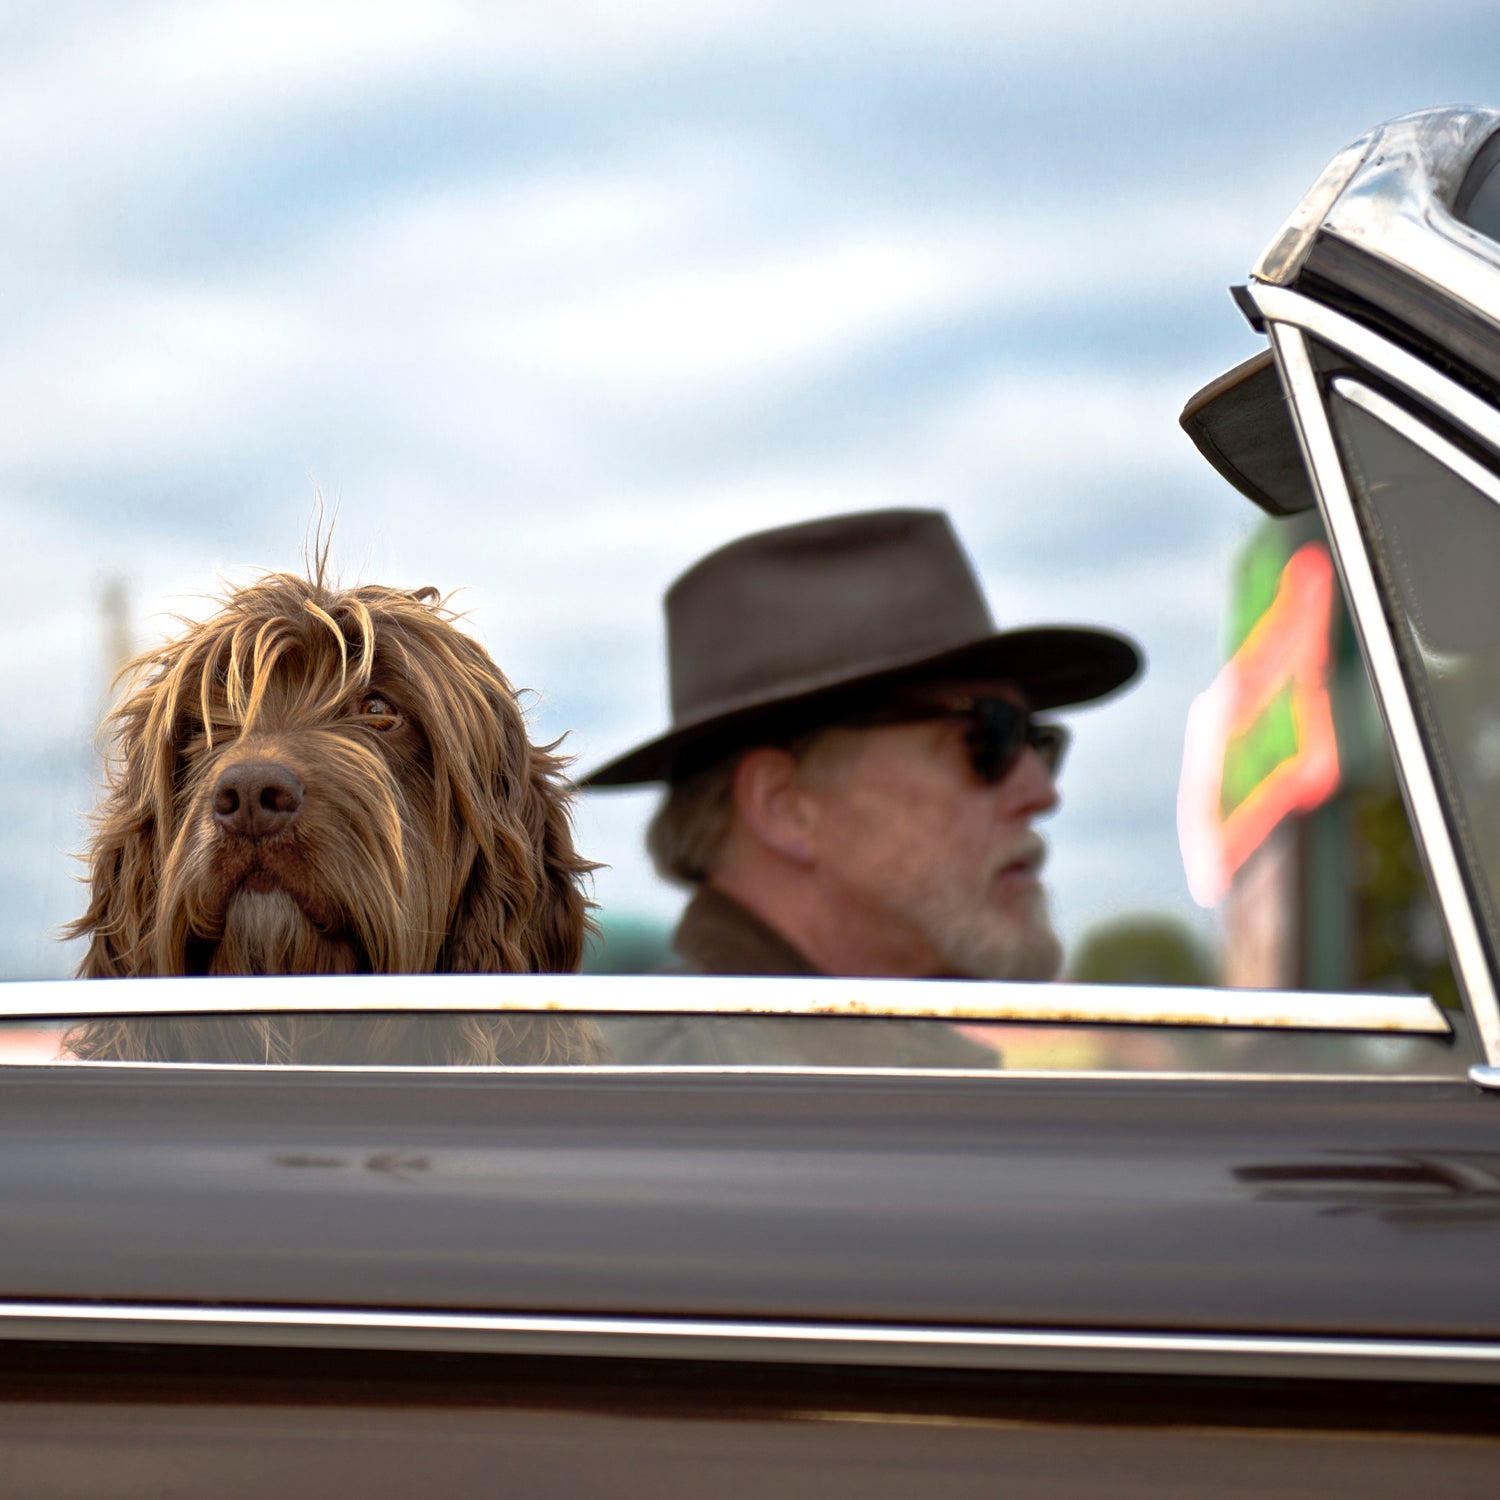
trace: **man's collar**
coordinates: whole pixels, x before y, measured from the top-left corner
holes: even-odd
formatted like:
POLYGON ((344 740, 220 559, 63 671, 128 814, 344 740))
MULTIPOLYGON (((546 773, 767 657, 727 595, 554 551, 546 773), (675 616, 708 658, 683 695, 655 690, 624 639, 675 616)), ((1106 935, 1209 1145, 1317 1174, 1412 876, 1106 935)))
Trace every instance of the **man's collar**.
POLYGON ((799 951, 742 904, 711 886, 701 885, 686 909, 674 936, 674 947, 692 968, 707 974, 748 975, 791 975, 814 976, 822 973, 799 951))

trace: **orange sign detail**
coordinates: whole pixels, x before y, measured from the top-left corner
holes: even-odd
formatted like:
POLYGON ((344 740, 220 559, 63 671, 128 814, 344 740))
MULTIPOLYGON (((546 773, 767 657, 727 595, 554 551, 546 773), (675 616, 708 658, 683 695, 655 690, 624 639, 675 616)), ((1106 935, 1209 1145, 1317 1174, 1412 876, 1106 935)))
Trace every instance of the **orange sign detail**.
POLYGON ((1209 689, 1196 700, 1189 712, 1178 803, 1179 834, 1190 890, 1200 905, 1214 905, 1223 897, 1235 872, 1286 815, 1310 811, 1338 791, 1340 772, 1329 689, 1335 592, 1334 570, 1326 545, 1309 541, 1294 553, 1281 572, 1274 598, 1209 689))

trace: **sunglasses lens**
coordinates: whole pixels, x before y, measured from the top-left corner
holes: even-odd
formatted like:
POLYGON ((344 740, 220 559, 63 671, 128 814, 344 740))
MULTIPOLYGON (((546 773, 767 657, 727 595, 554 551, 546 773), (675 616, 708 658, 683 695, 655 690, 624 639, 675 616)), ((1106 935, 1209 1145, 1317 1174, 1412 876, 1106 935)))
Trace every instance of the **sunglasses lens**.
POLYGON ((966 740, 975 771, 986 783, 997 784, 1009 774, 1025 747, 1027 732, 1027 713, 1019 706, 1004 698, 978 698, 973 705, 966 740))
POLYGON ((1027 747, 1034 748, 1050 775, 1056 775, 1071 734, 1061 725, 1033 723, 1029 710, 1006 698, 986 696, 945 702, 905 702, 844 721, 852 727, 873 727, 911 723, 934 718, 959 718, 966 724, 965 741, 974 771, 986 784, 997 785, 1013 771, 1027 747))
POLYGON ((1062 726, 1049 724, 1032 724, 1030 728, 1029 740, 1042 759, 1049 773, 1055 777, 1058 772, 1069 741, 1069 731, 1062 726))
POLYGON ((1028 710, 1006 699, 986 697, 974 701, 966 740, 975 772, 988 784, 999 784, 1013 770, 1028 745, 1036 750, 1050 774, 1056 774, 1068 741, 1068 732, 1062 726, 1032 723, 1028 710))

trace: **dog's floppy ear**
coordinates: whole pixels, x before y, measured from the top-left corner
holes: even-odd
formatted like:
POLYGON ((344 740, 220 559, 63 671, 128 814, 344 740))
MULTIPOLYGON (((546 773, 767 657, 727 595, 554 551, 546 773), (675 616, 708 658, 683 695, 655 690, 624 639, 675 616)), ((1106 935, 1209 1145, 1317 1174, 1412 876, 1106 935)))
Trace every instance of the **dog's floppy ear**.
POLYGON ((527 788, 521 799, 521 813, 533 829, 533 838, 540 851, 541 879, 540 891, 527 928, 527 940, 533 954, 533 969, 576 972, 581 963, 585 943, 594 926, 589 915, 592 903, 583 894, 582 883, 598 865, 582 857, 574 847, 572 823, 572 787, 564 772, 565 762, 554 753, 556 746, 529 746, 527 788))
POLYGON ((450 972, 572 972, 578 969, 590 925, 583 883, 595 867, 573 847, 570 786, 555 745, 532 745, 514 689, 481 645, 455 629, 440 603, 432 609, 442 628, 425 630, 426 649, 446 659, 444 669, 411 674, 423 689, 422 715, 439 804, 448 810, 458 842, 451 867, 462 888, 453 891, 446 937, 436 968, 450 972))
POLYGON ((571 822, 571 789, 552 747, 529 744, 521 714, 508 696, 495 728, 502 743, 481 805, 471 810, 486 827, 476 830, 474 857, 438 967, 453 972, 573 972, 578 970, 586 937, 591 929, 582 881, 596 866, 575 851, 571 822))
POLYGON ((441 859, 450 876, 444 939, 434 967, 441 972, 571 972, 578 969, 590 925, 584 882, 595 866, 575 851, 571 823, 571 788, 555 745, 532 745, 515 691, 484 647, 454 627, 454 617, 439 599, 402 609, 402 630, 387 633, 386 650, 395 654, 422 726, 432 774, 437 829, 448 830, 428 857, 441 859))
POLYGON ((108 725, 112 741, 104 797, 93 815, 94 831, 86 856, 89 869, 90 901, 84 914, 63 929, 64 938, 88 937, 90 945, 76 972, 80 978, 132 977, 154 973, 153 952, 162 831, 169 825, 172 770, 170 744, 164 748, 168 763, 152 750, 154 685, 146 681, 111 716, 108 725))

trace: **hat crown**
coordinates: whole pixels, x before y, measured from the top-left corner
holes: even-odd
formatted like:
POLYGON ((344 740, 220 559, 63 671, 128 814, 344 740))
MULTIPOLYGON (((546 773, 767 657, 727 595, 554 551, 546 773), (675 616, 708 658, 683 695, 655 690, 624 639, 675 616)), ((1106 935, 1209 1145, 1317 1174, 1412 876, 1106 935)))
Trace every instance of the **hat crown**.
POLYGON ((679 724, 739 710, 756 703, 807 692, 959 648, 993 634, 994 627, 980 587, 944 512, 913 509, 852 514, 761 532, 726 545, 694 565, 667 591, 666 606, 673 720, 679 724))
POLYGON ((1044 626, 997 632, 975 575, 945 513, 928 508, 855 513, 764 531, 727 544, 688 569, 667 591, 666 606, 672 721, 670 729, 583 777, 584 786, 615 786, 676 777, 733 749, 834 721, 830 716, 914 680, 996 680, 1016 685, 1038 710, 1090 701, 1116 690, 1138 673, 1142 660, 1132 643, 1115 633, 1079 626, 1044 626))

